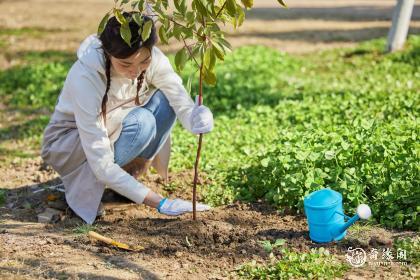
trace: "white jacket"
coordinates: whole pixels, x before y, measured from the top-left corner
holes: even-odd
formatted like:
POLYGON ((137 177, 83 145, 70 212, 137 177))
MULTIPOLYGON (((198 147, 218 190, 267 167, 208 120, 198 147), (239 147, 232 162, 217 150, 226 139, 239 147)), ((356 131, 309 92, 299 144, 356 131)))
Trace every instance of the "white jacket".
MULTIPOLYGON (((112 72, 110 89, 108 93, 107 114, 107 126, 104 128, 101 112, 101 104, 106 88, 105 61, 101 47, 101 43, 96 34, 92 34, 83 41, 77 53, 78 61, 74 63, 69 72, 55 108, 59 112, 67 114, 74 114, 82 146, 89 164, 97 179, 115 190, 126 187, 135 188, 141 188, 142 198, 136 202, 141 204, 149 189, 141 184, 114 162, 114 154, 113 147, 121 132, 121 122, 128 112, 135 107, 134 102, 128 104, 115 110, 111 110, 119 104, 135 97, 137 81, 132 84, 130 79, 119 77, 112 72)), ((168 59, 156 45, 152 50, 152 62, 146 71, 143 85, 140 93, 142 104, 146 103, 156 89, 160 89, 165 95, 184 128, 191 131, 190 116, 194 106, 194 102, 186 91, 182 83, 182 79, 175 73, 168 59)))

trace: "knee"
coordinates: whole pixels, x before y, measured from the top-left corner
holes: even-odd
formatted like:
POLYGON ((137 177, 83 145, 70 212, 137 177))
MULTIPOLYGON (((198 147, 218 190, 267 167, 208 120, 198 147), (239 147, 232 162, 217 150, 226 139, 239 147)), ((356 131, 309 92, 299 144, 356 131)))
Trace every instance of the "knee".
POLYGON ((124 120, 123 123, 124 126, 131 126, 137 130, 136 136, 141 137, 153 138, 156 133, 156 120, 154 116, 150 111, 140 107, 133 109, 129 114, 124 120))

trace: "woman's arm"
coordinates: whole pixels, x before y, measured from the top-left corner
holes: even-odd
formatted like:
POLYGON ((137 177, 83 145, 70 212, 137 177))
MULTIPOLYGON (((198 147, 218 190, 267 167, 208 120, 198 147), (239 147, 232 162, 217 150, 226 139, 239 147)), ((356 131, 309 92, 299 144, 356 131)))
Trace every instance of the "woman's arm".
POLYGON ((81 143, 89 165, 98 180, 102 182, 115 191, 139 204, 142 203, 149 192, 148 188, 122 169, 119 165, 114 162, 114 154, 111 149, 111 144, 106 129, 103 125, 100 115, 101 111, 100 108, 105 87, 98 73, 88 72, 80 62, 74 65, 67 78, 65 86, 71 96, 71 100, 75 118, 79 133, 81 143))

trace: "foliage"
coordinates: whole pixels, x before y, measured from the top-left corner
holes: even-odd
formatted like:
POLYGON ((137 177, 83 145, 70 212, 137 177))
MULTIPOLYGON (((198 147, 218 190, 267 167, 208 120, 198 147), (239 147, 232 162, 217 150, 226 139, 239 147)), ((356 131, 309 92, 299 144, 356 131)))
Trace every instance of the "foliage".
POLYGON ((418 237, 414 237, 412 238, 408 237, 406 238, 400 238, 394 241, 394 244, 395 252, 398 252, 398 250, 405 250, 406 254, 406 261, 411 263, 417 266, 420 262, 420 238, 418 237))
POLYGON ((21 109, 33 109, 46 108, 53 109, 58 95, 62 87, 70 65, 68 62, 64 63, 55 63, 32 64, 25 66, 19 66, 0 72, 0 96, 3 100, 10 108, 21 109))
MULTIPOLYGON (((226 32, 221 29, 220 25, 231 24, 235 29, 242 25, 245 19, 245 12, 243 11, 253 7, 253 1, 245 0, 221 0, 213 1, 195 0, 188 2, 185 0, 180 1, 158 0, 123 0, 114 2, 114 7, 104 15, 98 27, 98 34, 102 33, 110 16, 114 16, 121 25, 120 32, 121 37, 127 44, 131 46, 132 35, 130 31, 129 23, 134 20, 139 26, 138 32, 144 41, 149 37, 151 28, 151 21, 145 22, 140 15, 151 12, 155 14, 148 14, 160 24, 158 34, 162 43, 168 44, 170 39, 173 38, 184 43, 184 46, 175 54, 175 65, 177 70, 181 72, 188 61, 194 62, 196 67, 200 72, 199 80, 205 82, 210 85, 216 85, 215 66, 218 60, 223 61, 226 53, 231 51, 230 43, 225 38, 226 32), (123 12, 128 9, 129 5, 133 11, 139 13, 134 13, 132 17, 124 17, 123 12)), ((282 0, 277 1, 282 6, 286 6, 282 0)))
POLYGON ((385 56, 374 51, 348 61, 347 54, 338 52, 321 54, 324 64, 301 66, 305 77, 296 74, 294 84, 300 88, 293 92, 295 99, 284 99, 267 114, 278 121, 275 129, 277 136, 266 149, 264 153, 226 176, 228 180, 237 190, 239 199, 252 200, 263 197, 281 209, 288 205, 302 211, 302 198, 311 191, 328 186, 340 191, 344 196, 345 205, 348 211, 354 209, 360 202, 368 202, 373 208, 374 217, 382 224, 392 227, 419 229, 417 214, 420 210, 417 202, 420 195, 418 157, 419 153, 417 112, 418 104, 417 94, 419 73, 416 67, 419 42, 418 37, 410 42, 415 46, 408 52, 385 56))
POLYGON ((272 243, 268 240, 263 240, 259 241, 263 248, 267 253, 271 253, 273 250, 273 249, 281 247, 285 244, 285 240, 283 239, 278 239, 273 243, 272 243))
POLYGON ((300 253, 291 251, 288 249, 282 249, 282 255, 280 259, 272 259, 270 264, 264 265, 257 265, 255 261, 244 265, 239 268, 238 273, 239 276, 244 279, 325 279, 331 279, 337 277, 341 277, 348 268, 348 266, 343 264, 330 254, 329 251, 321 247, 320 249, 313 248, 309 253, 300 253))
MULTIPOLYGON (((225 61, 217 66, 217 77, 220 82, 214 87, 206 88, 213 97, 205 100, 210 108, 214 109, 215 129, 205 137, 201 168, 211 182, 203 191, 206 202, 216 205, 228 203, 235 199, 252 200, 263 198, 277 206, 279 210, 289 207, 302 212, 302 197, 314 189, 329 187, 342 192, 346 213, 350 214, 359 202, 367 202, 373 209, 373 219, 388 227, 418 230, 419 171, 418 116, 419 101, 417 97, 420 86, 420 36, 410 36, 406 50, 391 54, 382 54, 386 40, 377 40, 362 44, 358 48, 333 50, 301 56, 291 56, 268 48, 256 46, 241 47, 225 57, 225 61)), ((3 104, 9 108, 28 110, 35 108, 53 108, 70 65, 67 61, 15 67, 0 72, 0 95, 3 104)), ((193 168, 195 138, 178 125, 174 129, 170 168, 172 172, 193 168)), ((25 120, 23 125, 1 128, 1 140, 16 138, 23 139, 31 135, 41 135, 46 119, 25 120)), ((195 68, 187 64, 182 76, 185 82, 195 68)))
POLYGON ((79 235, 84 234, 88 234, 89 231, 95 231, 97 229, 95 225, 85 224, 80 224, 74 228, 72 230, 74 234, 78 234, 79 235))

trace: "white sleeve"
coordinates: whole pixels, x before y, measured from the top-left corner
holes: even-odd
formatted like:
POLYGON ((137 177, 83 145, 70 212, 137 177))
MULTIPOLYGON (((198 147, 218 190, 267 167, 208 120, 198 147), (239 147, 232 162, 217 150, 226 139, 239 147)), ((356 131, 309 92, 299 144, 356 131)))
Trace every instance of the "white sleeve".
POLYGON ((106 129, 103 125, 102 120, 100 116, 101 110, 102 95, 98 92, 99 88, 88 76, 75 74, 70 80, 66 81, 68 89, 71 94, 71 100, 77 127, 79 132, 79 137, 89 165, 98 180, 102 182, 112 189, 137 203, 142 203, 149 190, 149 189, 139 182, 114 162, 114 156, 106 129))
POLYGON ((161 89, 165 95, 174 111, 184 128, 191 132, 190 116, 194 106, 194 102, 184 87, 181 78, 173 69, 168 58, 161 50, 156 47, 153 47, 153 53, 154 57, 151 58, 154 60, 151 66, 151 83, 157 88, 161 89))

